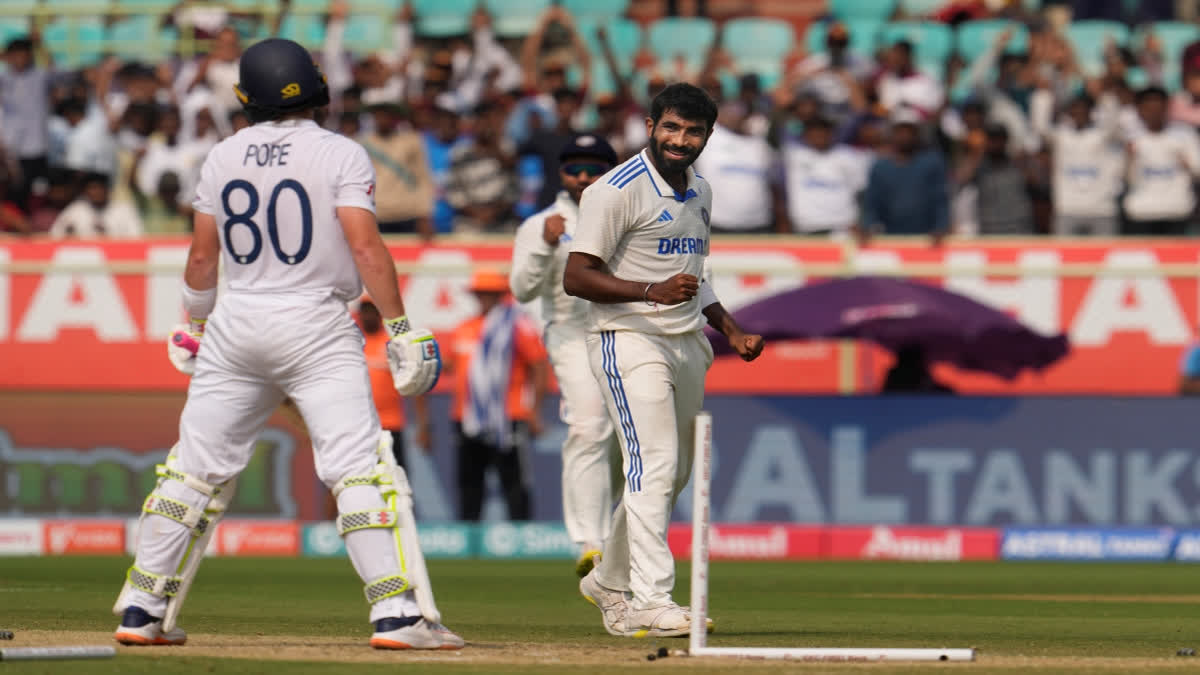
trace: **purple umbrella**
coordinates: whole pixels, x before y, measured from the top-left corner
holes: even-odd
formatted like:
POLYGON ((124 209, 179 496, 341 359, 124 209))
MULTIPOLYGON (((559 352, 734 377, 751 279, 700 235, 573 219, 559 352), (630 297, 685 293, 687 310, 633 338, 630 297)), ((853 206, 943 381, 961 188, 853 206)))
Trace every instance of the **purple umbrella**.
MULTIPOLYGON (((1066 335, 1046 336, 1036 333, 1007 314, 962 295, 927 284, 891 278, 863 277, 812 284, 755 302, 733 313, 745 332, 761 334, 767 341, 843 338, 871 340, 895 352, 907 347, 920 348, 929 361, 950 363, 962 369, 986 372, 1013 380, 1025 367, 1040 371, 1069 353, 1069 344, 1066 335)), ((710 329, 705 329, 717 355, 733 353, 726 340, 710 329)))

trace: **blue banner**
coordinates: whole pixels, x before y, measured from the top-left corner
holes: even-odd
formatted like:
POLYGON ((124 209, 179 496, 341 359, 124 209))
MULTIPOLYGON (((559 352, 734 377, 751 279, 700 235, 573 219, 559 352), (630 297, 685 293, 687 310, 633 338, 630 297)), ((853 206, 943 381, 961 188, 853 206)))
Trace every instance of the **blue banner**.
POLYGON ((1171 558, 1176 538, 1175 532, 1171 528, 1148 529, 1077 529, 1015 528, 1005 531, 1001 546, 1001 558, 1005 560, 1085 560, 1108 561, 1164 561, 1171 558))
MULTIPOLYGON (((769 397, 709 396, 705 407, 714 413, 713 515, 716 522, 767 522, 1005 526, 1059 526, 1074 525, 1200 528, 1200 402, 1188 398, 995 398, 942 396, 856 397, 769 397)), ((409 464, 419 517, 424 522, 457 518, 454 453, 449 431, 439 429, 432 455, 409 451, 409 464)), ((535 442, 532 465, 535 520, 561 520, 560 449, 566 428, 557 422, 557 401, 546 406, 547 432, 535 442)), ((485 519, 505 519, 504 507, 493 479, 485 519)), ((434 397, 433 419, 446 419, 448 400, 434 397)), ((675 520, 690 517, 690 497, 679 498, 675 520)))

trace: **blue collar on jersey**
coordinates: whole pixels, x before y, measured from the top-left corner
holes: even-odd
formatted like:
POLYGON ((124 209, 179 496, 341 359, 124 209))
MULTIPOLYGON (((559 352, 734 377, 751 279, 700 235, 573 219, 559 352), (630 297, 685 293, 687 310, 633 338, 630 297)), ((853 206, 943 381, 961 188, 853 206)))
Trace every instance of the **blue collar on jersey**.
POLYGON ((640 159, 646 168, 656 193, 661 197, 665 196, 660 186, 660 182, 670 190, 674 199, 678 202, 685 202, 690 199, 699 196, 697 191, 691 186, 695 184, 695 179, 700 178, 690 166, 686 169, 685 174, 687 178, 688 187, 683 194, 668 185, 648 158, 648 149, 644 149, 640 154, 640 159))

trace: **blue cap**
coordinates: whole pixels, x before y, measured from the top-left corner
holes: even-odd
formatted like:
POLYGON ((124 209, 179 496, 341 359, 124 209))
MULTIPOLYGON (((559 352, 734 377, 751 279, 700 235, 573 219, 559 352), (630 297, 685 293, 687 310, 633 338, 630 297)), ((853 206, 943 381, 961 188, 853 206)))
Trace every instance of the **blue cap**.
POLYGON ((602 159, 613 165, 617 164, 617 156, 615 151, 607 141, 600 136, 592 134, 582 134, 575 137, 565 144, 559 154, 560 161, 569 157, 593 157, 602 159))

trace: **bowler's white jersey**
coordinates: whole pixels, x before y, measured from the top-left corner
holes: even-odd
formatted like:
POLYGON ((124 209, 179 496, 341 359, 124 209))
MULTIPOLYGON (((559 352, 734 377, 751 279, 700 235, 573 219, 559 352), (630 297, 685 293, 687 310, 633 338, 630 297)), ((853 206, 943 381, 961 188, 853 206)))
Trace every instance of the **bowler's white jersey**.
POLYGON ((225 278, 230 292, 242 292, 333 296, 348 302, 361 295, 361 280, 335 211, 340 206, 358 207, 374 212, 374 168, 365 150, 353 140, 323 129, 310 120, 256 123, 214 146, 203 165, 193 208, 216 218, 222 251, 225 278))
POLYGON ((580 208, 566 191, 561 191, 552 205, 525 220, 517 229, 514 245, 510 285, 514 296, 521 302, 540 301, 542 319, 550 326, 566 326, 582 331, 586 329, 588 301, 566 294, 562 283, 569 247, 577 232, 580 208), (545 219, 553 215, 563 216, 564 232, 560 237, 558 246, 550 246, 543 237, 545 219))
MULTIPOLYGON (((580 208, 580 221, 571 250, 596 256, 606 263, 609 271, 617 277, 641 283, 662 282, 677 274, 686 273, 702 279, 709 244, 712 193, 708 184, 689 167, 686 171, 688 189, 682 194, 676 193, 655 169, 646 149, 631 159, 613 169, 584 191, 580 208)), ((611 304, 589 303, 590 331, 629 330, 652 334, 671 335, 700 330, 705 323, 698 297, 673 306, 653 305, 641 301, 611 304)))

